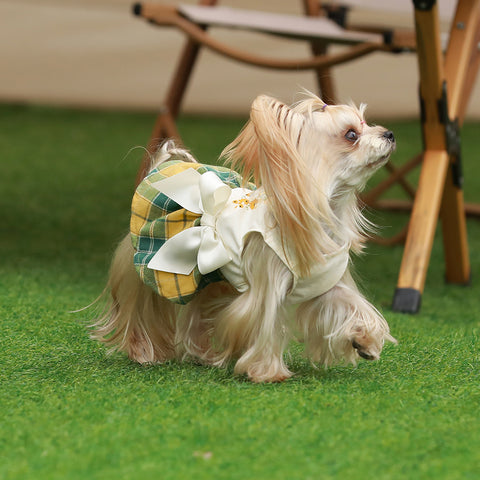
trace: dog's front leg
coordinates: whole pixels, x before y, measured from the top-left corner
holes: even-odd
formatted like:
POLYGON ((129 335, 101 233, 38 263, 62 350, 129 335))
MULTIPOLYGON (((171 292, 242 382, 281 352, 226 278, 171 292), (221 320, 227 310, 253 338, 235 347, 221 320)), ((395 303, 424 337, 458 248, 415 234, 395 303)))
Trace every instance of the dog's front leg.
POLYGON ((242 266, 249 289, 237 298, 219 315, 217 327, 217 338, 225 351, 230 352, 229 356, 238 358, 235 368, 236 374, 246 374, 253 382, 278 382, 289 378, 292 374, 284 363, 283 354, 291 337, 287 327, 284 305, 285 298, 292 284, 292 274, 259 234, 251 234, 245 247, 242 259, 242 266))
POLYGON ((328 366, 344 360, 355 364, 358 356, 370 360, 378 359, 386 340, 396 342, 389 332, 388 324, 376 308, 368 302, 358 290, 348 270, 341 281, 333 288, 324 294, 301 305, 297 311, 297 322, 301 328, 306 346, 306 353, 312 360, 328 366))

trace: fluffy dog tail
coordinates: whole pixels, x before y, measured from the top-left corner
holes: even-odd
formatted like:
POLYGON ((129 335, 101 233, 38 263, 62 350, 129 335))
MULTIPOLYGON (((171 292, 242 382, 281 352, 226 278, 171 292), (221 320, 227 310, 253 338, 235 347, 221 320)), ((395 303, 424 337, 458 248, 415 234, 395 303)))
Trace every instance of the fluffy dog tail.
POLYGON ((117 351, 125 351, 130 358, 140 363, 155 363, 162 362, 174 357, 174 342, 175 332, 174 328, 175 306, 169 301, 164 299, 143 283, 135 270, 133 262, 133 248, 128 234, 118 246, 113 259, 106 291, 111 293, 102 314, 93 325, 92 338, 101 341, 111 347, 110 352, 117 351))
MULTIPOLYGON (((101 341, 111 347, 111 351, 125 351, 130 358, 141 363, 156 363, 165 361, 175 356, 175 319, 178 307, 160 296, 142 282, 134 267, 133 259, 134 251, 129 234, 127 235, 118 246, 111 265, 109 279, 103 296, 107 298, 105 307, 92 326, 92 338, 101 341)), ((190 162, 197 162, 186 150, 179 148, 171 141, 166 141, 152 160, 151 169, 166 161, 174 159, 190 162)))

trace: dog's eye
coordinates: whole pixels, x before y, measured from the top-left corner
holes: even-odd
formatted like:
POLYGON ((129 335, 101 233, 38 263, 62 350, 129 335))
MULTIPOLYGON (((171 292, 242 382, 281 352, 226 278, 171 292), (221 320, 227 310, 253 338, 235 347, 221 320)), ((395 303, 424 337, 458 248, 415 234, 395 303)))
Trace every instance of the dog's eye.
POLYGON ((352 142, 354 142, 358 139, 358 135, 356 131, 352 129, 349 129, 345 135, 345 137, 346 139, 352 142))

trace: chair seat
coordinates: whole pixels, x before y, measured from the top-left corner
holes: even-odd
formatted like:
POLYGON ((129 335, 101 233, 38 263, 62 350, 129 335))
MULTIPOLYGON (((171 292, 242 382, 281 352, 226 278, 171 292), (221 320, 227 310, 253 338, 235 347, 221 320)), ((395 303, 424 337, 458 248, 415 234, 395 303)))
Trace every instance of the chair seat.
POLYGON ((312 17, 280 14, 220 6, 179 5, 176 10, 183 16, 192 22, 201 25, 243 29, 303 40, 323 40, 333 43, 352 45, 362 43, 373 43, 382 44, 384 40, 382 34, 353 31, 342 28, 333 21, 324 17, 312 17))

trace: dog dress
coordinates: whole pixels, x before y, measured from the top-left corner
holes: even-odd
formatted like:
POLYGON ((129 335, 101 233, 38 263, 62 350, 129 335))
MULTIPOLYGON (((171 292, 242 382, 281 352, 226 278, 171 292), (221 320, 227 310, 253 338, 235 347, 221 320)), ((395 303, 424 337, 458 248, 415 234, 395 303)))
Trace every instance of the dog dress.
POLYGON ((242 252, 249 233, 258 232, 293 274, 293 284, 288 296, 289 303, 299 303, 316 297, 326 292, 338 283, 346 271, 349 260, 349 245, 340 246, 337 252, 325 256, 324 261, 311 266, 309 277, 301 277, 293 255, 282 242, 280 232, 268 208, 268 201, 262 187, 256 189, 252 183, 242 188, 242 177, 227 168, 175 160, 163 163, 151 171, 138 187, 133 198, 130 230, 134 249, 134 265, 143 282, 151 287, 160 295, 176 303, 184 304, 189 302, 197 292, 210 283, 226 280, 239 292, 247 291, 248 286, 241 267, 242 252))

